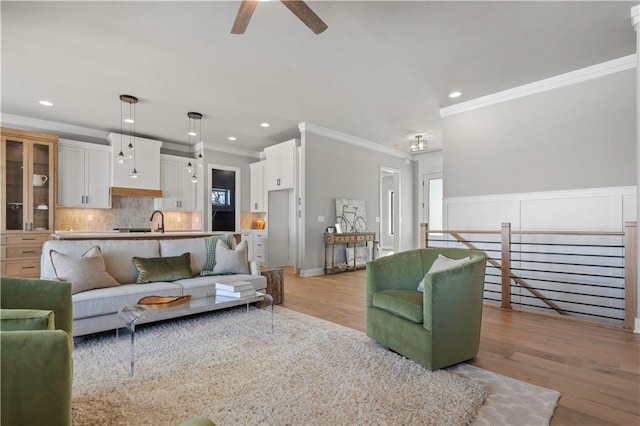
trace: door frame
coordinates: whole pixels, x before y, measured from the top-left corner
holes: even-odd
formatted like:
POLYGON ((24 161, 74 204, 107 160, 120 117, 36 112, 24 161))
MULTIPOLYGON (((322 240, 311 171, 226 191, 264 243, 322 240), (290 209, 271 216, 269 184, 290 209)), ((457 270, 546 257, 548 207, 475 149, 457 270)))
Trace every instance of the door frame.
POLYGON ((401 179, 401 171, 398 169, 390 166, 380 165, 379 168, 379 177, 378 181, 379 185, 379 217, 380 219, 378 225, 378 240, 381 240, 383 229, 383 222, 382 218, 384 214, 383 209, 383 198, 387 194, 383 194, 382 181, 383 176, 390 173, 395 177, 394 182, 393 190, 396 195, 394 206, 394 216, 396 219, 394 223, 393 246, 393 251, 396 253, 400 251, 401 247, 402 212, 401 209, 402 202, 401 179))
POLYGON ((205 193, 206 213, 206 230, 210 232, 212 231, 212 225, 211 221, 212 211, 211 200, 212 178, 212 170, 222 170, 235 172, 235 183, 236 187, 235 196, 235 227, 234 232, 239 232, 241 227, 240 225, 242 193, 241 186, 241 168, 230 166, 211 163, 208 163, 207 168, 207 185, 205 193))

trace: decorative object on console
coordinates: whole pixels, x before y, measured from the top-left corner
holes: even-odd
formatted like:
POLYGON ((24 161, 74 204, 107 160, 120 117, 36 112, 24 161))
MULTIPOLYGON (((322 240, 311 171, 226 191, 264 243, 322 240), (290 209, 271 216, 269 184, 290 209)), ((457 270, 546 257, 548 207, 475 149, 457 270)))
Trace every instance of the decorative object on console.
POLYGON ((341 198, 336 198, 336 232, 364 232, 367 230, 366 217, 366 207, 364 201, 360 200, 341 198), (341 225, 341 230, 338 229, 338 224, 341 225))

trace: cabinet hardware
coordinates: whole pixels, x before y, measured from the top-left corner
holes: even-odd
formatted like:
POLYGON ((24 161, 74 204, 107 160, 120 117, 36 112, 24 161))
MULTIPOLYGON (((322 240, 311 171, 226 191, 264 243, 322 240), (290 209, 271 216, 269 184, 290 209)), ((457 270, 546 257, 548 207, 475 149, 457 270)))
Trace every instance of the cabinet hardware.
POLYGON ((21 254, 28 254, 35 253, 35 251, 33 250, 24 250, 26 251, 21 251, 21 254))
POLYGON ((21 268, 23 269, 35 269, 35 266, 25 266, 23 267, 21 268))

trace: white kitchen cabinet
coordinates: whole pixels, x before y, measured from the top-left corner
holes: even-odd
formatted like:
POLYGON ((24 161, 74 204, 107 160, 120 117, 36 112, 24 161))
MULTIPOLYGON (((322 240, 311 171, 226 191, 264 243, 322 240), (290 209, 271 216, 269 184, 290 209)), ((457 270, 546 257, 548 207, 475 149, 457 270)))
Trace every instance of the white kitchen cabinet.
POLYGON ((163 198, 155 198, 154 205, 157 210, 172 211, 196 211, 196 192, 198 188, 197 184, 191 181, 192 173, 187 172, 187 168, 188 158, 175 156, 161 155, 160 164, 160 182, 163 198))
POLYGON ((111 162, 111 148, 107 146, 60 139, 58 146, 58 192, 57 205, 61 207, 100 208, 111 208, 110 184, 111 162))
POLYGON ((265 148, 266 160, 266 187, 267 191, 286 189, 294 188, 295 184, 296 168, 296 154, 297 140, 293 139, 276 145, 265 148))
POLYGON ((266 196, 265 177, 266 161, 255 162, 250 164, 250 197, 251 203, 250 212, 266 212, 266 196))
POLYGON ((246 241, 248 246, 248 259, 256 262, 262 266, 267 266, 267 232, 263 230, 241 230, 241 241, 246 241))

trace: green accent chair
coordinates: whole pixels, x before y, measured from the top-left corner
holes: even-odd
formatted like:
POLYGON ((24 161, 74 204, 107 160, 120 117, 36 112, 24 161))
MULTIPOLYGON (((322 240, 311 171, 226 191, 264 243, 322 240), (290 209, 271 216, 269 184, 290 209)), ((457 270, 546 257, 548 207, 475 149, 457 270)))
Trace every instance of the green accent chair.
POLYGON ((72 311, 71 284, 67 282, 33 279, 1 277, 0 282, 0 367, 1 397, 0 424, 4 426, 23 425, 46 425, 50 426, 71 425, 72 371, 72 311))
POLYGON ((370 261, 367 265, 366 291, 367 335, 381 344, 431 370, 443 368, 475 357, 479 349, 485 271, 487 256, 484 252, 459 248, 428 248, 405 251, 370 261), (468 262, 436 272, 427 273, 439 254, 455 260, 470 257, 468 262), (424 278, 424 292, 417 291, 417 287, 424 278))

